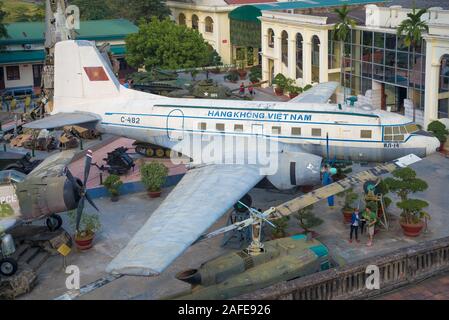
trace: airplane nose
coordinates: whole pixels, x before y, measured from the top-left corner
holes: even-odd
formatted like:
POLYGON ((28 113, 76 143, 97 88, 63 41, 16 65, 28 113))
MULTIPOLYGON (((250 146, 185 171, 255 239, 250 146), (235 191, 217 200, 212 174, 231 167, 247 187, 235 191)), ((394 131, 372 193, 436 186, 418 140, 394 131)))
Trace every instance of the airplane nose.
POLYGON ((440 141, 435 137, 428 137, 428 140, 426 146, 426 154, 427 156, 432 154, 436 152, 440 147, 440 141))

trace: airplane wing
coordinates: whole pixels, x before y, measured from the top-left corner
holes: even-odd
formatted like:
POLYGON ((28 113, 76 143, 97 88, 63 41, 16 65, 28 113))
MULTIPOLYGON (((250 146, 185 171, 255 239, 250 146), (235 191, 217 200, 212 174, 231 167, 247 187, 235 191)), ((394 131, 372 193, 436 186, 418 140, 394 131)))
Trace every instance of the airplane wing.
POLYGON ((110 273, 142 276, 157 275, 163 271, 210 227, 233 205, 239 200, 263 178, 257 165, 241 165, 213 164, 188 171, 183 178, 132 239, 129 243, 114 259, 105 270, 110 273))
POLYGON ((66 166, 70 163, 77 152, 80 152, 76 149, 72 149, 59 152, 56 153, 47 158, 35 168, 32 172, 28 174, 25 180, 38 177, 61 176, 63 173, 66 166))
POLYGON ((327 103, 331 96, 332 96, 339 85, 339 82, 325 82, 327 83, 322 83, 315 86, 292 99, 288 102, 301 103, 327 103))
POLYGON ((100 120, 96 115, 90 113, 82 112, 75 112, 71 113, 60 113, 37 120, 23 125, 23 127, 33 129, 52 129, 59 128, 70 125, 77 125, 89 123, 94 123, 100 120))
POLYGON ((0 216, 0 235, 4 232, 5 232, 11 228, 17 223, 17 219, 9 218, 1 218, 0 216))

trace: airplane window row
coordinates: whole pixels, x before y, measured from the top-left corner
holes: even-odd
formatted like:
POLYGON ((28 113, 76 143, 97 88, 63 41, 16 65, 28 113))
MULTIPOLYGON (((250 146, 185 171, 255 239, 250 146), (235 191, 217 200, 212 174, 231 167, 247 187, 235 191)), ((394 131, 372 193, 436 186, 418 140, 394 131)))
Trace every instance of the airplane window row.
POLYGON ((403 126, 399 126, 385 127, 384 130, 384 140, 387 141, 404 141, 405 137, 406 134, 410 134, 419 131, 419 127, 415 124, 408 124, 410 125, 403 126))
MULTIPOLYGON (((372 130, 360 130, 360 138, 367 139, 372 139, 372 130)), ((311 137, 322 137, 322 128, 311 128, 311 137)), ((301 127, 291 127, 291 136, 301 136, 302 132, 301 127)), ((278 135, 282 134, 282 126, 271 126, 271 134, 278 135)), ((217 123, 215 126, 216 131, 223 132, 225 131, 225 123, 217 123)), ((241 124, 234 124, 234 132, 243 132, 245 127, 241 124)), ((198 124, 198 129, 204 132, 207 128, 207 123, 203 122, 198 124)))

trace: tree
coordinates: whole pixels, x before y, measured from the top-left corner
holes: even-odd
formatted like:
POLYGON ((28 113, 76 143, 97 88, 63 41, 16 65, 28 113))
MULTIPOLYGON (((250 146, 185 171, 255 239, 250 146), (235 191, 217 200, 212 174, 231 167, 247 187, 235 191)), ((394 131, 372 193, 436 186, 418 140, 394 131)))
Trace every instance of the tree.
POLYGON ((346 82, 345 73, 344 48, 344 42, 347 40, 352 28, 354 28, 356 24, 355 20, 351 19, 349 16, 350 11, 346 4, 343 7, 334 9, 334 11, 338 16, 338 22, 334 26, 332 32, 332 38, 340 43, 341 68, 343 69, 343 73, 341 73, 341 77, 343 77, 343 82, 342 80, 343 85, 344 95, 345 97, 346 88, 345 84, 346 82))
POLYGON ((311 228, 313 228, 322 224, 323 220, 320 218, 314 215, 313 210, 313 205, 309 206, 299 210, 298 211, 295 216, 295 217, 298 221, 299 226, 304 230, 304 233, 308 233, 312 231, 311 228))
POLYGON ((132 66, 137 68, 145 66, 146 70, 149 71, 156 67, 163 69, 173 69, 203 67, 212 64, 211 58, 212 56, 209 48, 209 44, 203 39, 202 35, 195 30, 178 25, 168 19, 160 21, 155 16, 148 22, 141 20, 139 27, 139 32, 134 34, 129 35, 126 39, 127 51, 126 60, 132 66))
POLYGON ((111 1, 105 0, 74 0, 70 3, 79 7, 80 11, 80 16, 81 20, 96 20, 116 18, 116 12, 112 9, 111 5, 111 1))
POLYGON ((29 9, 27 6, 23 5, 19 5, 15 7, 14 7, 11 12, 11 16, 13 16, 15 22, 27 22, 40 21, 44 21, 45 17, 45 7, 44 5, 40 5, 33 9, 29 9))
POLYGON ((7 30, 5 25, 3 22, 5 19, 7 15, 8 14, 4 11, 3 10, 3 3, 4 2, 0 1, 0 38, 7 38, 8 36, 7 30))
MULTIPOLYGON (((413 55, 413 64, 415 64, 415 58, 416 48, 417 44, 421 41, 423 33, 429 30, 427 22, 421 20, 422 16, 427 12, 427 9, 419 9, 417 12, 415 6, 412 10, 412 12, 407 14, 408 18, 402 21, 399 25, 397 29, 397 33, 398 37, 404 36, 404 41, 405 45, 412 49, 413 55)), ((417 120, 416 119, 416 110, 414 101, 413 100, 413 121, 417 120)), ((413 95, 412 99, 414 99, 413 95)))
POLYGON ((137 22, 143 19, 147 21, 151 20, 152 17, 157 17, 160 21, 170 16, 170 9, 166 5, 166 0, 135 0, 131 1, 125 0, 112 0, 112 6, 118 13, 119 11, 121 17, 128 19, 134 22, 137 22))

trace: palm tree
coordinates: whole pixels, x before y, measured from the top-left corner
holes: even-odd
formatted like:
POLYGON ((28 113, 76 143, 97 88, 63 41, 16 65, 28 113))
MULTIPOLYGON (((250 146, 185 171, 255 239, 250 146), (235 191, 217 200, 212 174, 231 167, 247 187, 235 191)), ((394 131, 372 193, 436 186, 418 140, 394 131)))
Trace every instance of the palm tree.
MULTIPOLYGON (((416 48, 417 44, 421 41, 423 32, 428 32, 429 29, 426 21, 421 20, 422 16, 427 12, 427 9, 420 9, 417 11, 415 7, 412 10, 412 12, 407 14, 407 19, 403 20, 400 24, 397 29, 397 33, 398 37, 404 36, 404 41, 405 45, 412 49, 413 57, 413 64, 415 64, 415 56, 416 48)), ((415 111, 415 104, 412 96, 413 106, 413 122, 416 118, 415 111)), ((412 68, 414 66, 409 66, 412 68)))
POLYGON ((344 42, 350 34, 352 28, 354 28, 356 24, 355 20, 351 19, 349 16, 350 11, 346 4, 340 8, 333 9, 338 16, 339 21, 334 26, 332 32, 332 38, 335 40, 340 42, 340 46, 341 68, 343 69, 343 73, 341 73, 341 77, 343 77, 343 81, 344 99, 346 98, 345 95, 346 92, 345 87, 345 73, 344 50, 344 42))

